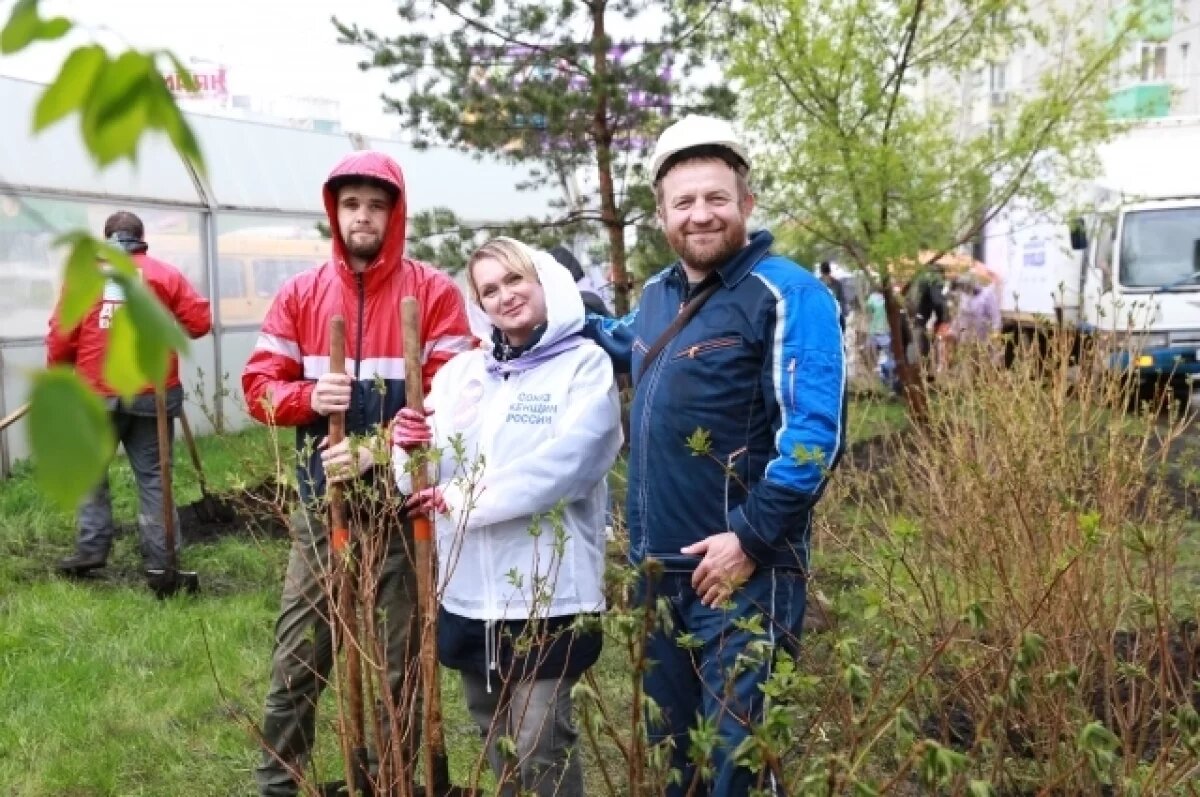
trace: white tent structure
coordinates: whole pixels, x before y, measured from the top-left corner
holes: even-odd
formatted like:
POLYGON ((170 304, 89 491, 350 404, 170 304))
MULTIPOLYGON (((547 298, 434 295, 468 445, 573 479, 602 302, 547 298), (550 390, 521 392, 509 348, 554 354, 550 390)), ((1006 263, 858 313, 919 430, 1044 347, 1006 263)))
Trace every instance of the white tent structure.
MULTIPOLYGON (((522 169, 447 149, 417 150, 399 142, 309 131, 242 120, 188 114, 206 161, 207 175, 199 175, 185 165, 163 137, 151 136, 142 144, 136 166, 123 163, 101 172, 92 164, 70 119, 36 136, 31 133, 33 111, 43 85, 0 76, 0 242, 0 418, 27 400, 31 373, 45 363, 44 337, 59 287, 63 254, 52 242, 65 231, 83 228, 99 237, 105 217, 120 208, 134 211, 145 221, 150 252, 180 267, 199 290, 214 301, 215 333, 195 342, 181 369, 192 410, 193 424, 201 430, 241 428, 248 423, 238 377, 257 337, 259 323, 280 283, 292 274, 325 261, 330 248, 315 226, 324 219, 320 185, 337 160, 356 149, 378 149, 394 157, 405 170, 409 213, 445 206, 468 222, 497 222, 552 215, 553 194, 516 190, 530 176, 522 169)), ((23 421, 0 433, 0 478, 8 475, 14 462, 28 455, 23 421)))

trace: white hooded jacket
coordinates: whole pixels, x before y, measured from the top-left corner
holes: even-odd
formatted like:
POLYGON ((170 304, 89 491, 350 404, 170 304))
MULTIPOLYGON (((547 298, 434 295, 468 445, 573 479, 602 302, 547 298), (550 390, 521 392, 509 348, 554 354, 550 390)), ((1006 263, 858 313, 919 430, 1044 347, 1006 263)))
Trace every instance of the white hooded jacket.
MULTIPOLYGON (((487 346, 456 356, 437 373, 425 405, 435 411, 429 420, 440 457, 438 480, 450 512, 436 517, 439 583, 443 608, 456 615, 484 621, 553 617, 604 610, 603 584, 607 495, 606 477, 622 444, 618 396, 609 357, 595 344, 578 336, 584 321, 583 303, 568 271, 546 253, 529 250, 544 290, 548 318, 545 334, 521 359, 535 357, 554 347, 558 352, 530 368, 504 373, 491 354, 492 325, 481 309, 468 299, 473 331, 487 346)), ((411 492, 407 453, 397 447, 393 453, 399 489, 411 492)))

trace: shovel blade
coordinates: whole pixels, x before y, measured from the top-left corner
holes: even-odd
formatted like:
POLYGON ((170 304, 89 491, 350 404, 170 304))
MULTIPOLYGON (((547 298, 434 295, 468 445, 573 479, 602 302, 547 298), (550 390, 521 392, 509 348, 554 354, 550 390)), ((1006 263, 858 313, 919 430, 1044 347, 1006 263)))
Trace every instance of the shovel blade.
POLYGON ((191 571, 185 571, 166 569, 147 569, 146 574, 147 585, 154 595, 161 600, 177 594, 181 591, 189 595, 198 594, 200 587, 198 573, 191 571))

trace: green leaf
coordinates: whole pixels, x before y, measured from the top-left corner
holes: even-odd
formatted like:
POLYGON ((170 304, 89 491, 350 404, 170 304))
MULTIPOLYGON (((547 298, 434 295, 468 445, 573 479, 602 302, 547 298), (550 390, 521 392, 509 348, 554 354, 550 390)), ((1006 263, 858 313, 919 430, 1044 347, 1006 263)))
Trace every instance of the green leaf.
POLYGON ((91 153, 102 166, 124 156, 134 161, 138 139, 147 126, 149 114, 143 97, 150 77, 161 82, 153 61, 141 52, 127 51, 114 60, 106 63, 95 81, 93 90, 86 99, 81 123, 84 141, 91 153))
POLYGON ((14 7, 8 22, 0 33, 0 54, 9 54, 17 52, 37 40, 49 41, 61 38, 72 28, 72 22, 64 17, 57 17, 42 21, 38 13, 37 0, 21 0, 14 7))
MULTIPOLYGON (((166 378, 169 366, 169 358, 172 350, 187 351, 188 340, 174 319, 153 294, 148 291, 141 280, 119 275, 117 279, 125 292, 125 308, 129 311, 136 333, 135 357, 138 369, 156 386, 161 386, 166 378)), ((110 343, 110 357, 113 351, 110 343)))
POLYGON ((972 797, 993 797, 994 793, 991 784, 987 781, 973 779, 969 781, 968 788, 968 794, 972 797))
POLYGON ((194 92, 198 90, 198 85, 192 72, 177 56, 167 51, 165 54, 172 64, 176 75, 180 80, 184 88, 190 92, 194 92))
POLYGON ((1117 749, 1120 745, 1120 741, 1101 721, 1091 721, 1081 730, 1077 739, 1077 749, 1083 752, 1110 752, 1117 749))
POLYGON ((165 127, 168 136, 178 153, 190 162, 203 176, 206 172, 199 143, 192 130, 172 99, 168 115, 168 121, 165 127))
POLYGON ((42 23, 38 14, 37 0, 19 0, 14 7, 8 21, 0 35, 0 54, 12 54, 22 49, 35 40, 39 29, 42 23))
POLYGON ((95 113, 99 115, 95 122, 102 125, 111 117, 122 115, 128 103, 142 92, 148 75, 159 77, 153 61, 145 54, 135 51, 127 51, 106 64, 102 77, 90 99, 95 113))
POLYGON ((63 17, 55 17, 42 22, 37 32, 36 38, 43 41, 50 41, 58 39, 64 36, 73 27, 73 23, 67 18, 63 17))
POLYGON ((139 269, 132 259, 124 249, 107 243, 96 241, 95 245, 98 258, 104 260, 116 273, 133 278, 139 276, 139 269))
POLYGON ((104 364, 104 381, 124 397, 128 398, 141 391, 151 380, 141 371, 136 354, 138 331, 134 327, 131 315, 125 306, 120 306, 112 317, 109 332, 109 345, 104 364))
POLYGON ((1045 645, 1045 638, 1033 631, 1025 631, 1021 637, 1016 657, 1016 663, 1019 669, 1027 668, 1035 663, 1041 658, 1045 645))
POLYGON ((82 497, 100 481, 115 448, 115 441, 104 402, 85 385, 75 373, 66 368, 55 368, 35 374, 32 393, 28 427, 30 445, 35 463, 35 478, 43 491, 65 509, 74 509, 82 497))
POLYGON ((202 174, 206 173, 199 143, 168 89, 161 80, 144 94, 150 125, 165 132, 180 156, 191 163, 202 174))
POLYGON ((693 456, 704 456, 710 454, 712 448, 711 431, 698 427, 687 439, 685 444, 693 456))
POLYGON ((64 330, 73 330, 91 308, 103 290, 104 277, 96 257, 95 242, 89 235, 69 235, 59 238, 56 243, 73 245, 66 263, 61 304, 59 310, 59 322, 64 330))
POLYGON ((90 146, 100 165, 105 166, 121 158, 128 158, 132 163, 136 161, 137 149, 140 137, 148 127, 148 114, 146 104, 140 96, 134 96, 119 114, 106 116, 104 121, 97 124, 93 131, 90 141, 90 146))
POLYGON ((81 110, 96 80, 108 60, 107 53, 97 44, 73 50, 64 62, 54 82, 44 91, 37 104, 34 116, 34 132, 42 130, 76 110, 81 110))

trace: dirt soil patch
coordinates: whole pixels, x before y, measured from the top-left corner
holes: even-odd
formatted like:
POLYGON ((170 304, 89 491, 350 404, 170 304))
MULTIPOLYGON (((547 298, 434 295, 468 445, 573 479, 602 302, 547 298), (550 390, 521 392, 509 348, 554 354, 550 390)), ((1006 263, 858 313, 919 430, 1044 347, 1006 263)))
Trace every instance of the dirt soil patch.
POLYGON ((290 487, 273 479, 269 479, 255 485, 229 493, 212 493, 207 503, 204 499, 178 507, 183 536, 188 544, 215 542, 223 537, 238 536, 277 538, 288 538, 287 510, 294 502, 294 493, 290 487))
MULTIPOLYGON (((1106 674, 1104 660, 1090 661, 1090 691, 1087 702, 1093 716, 1115 731, 1120 731, 1124 741, 1138 743, 1138 756, 1144 761, 1153 761, 1165 743, 1172 743, 1173 730, 1167 716, 1179 706, 1189 705, 1200 711, 1200 632, 1195 621, 1187 620, 1163 629, 1161 633, 1154 629, 1118 632, 1114 635, 1108 664, 1114 671, 1106 674), (1157 689, 1148 689, 1147 680, 1156 685, 1157 689)), ((970 750, 975 743, 976 720, 971 707, 960 697, 952 697, 935 712, 926 714, 921 727, 924 734, 960 751, 970 750)), ((1036 755, 1029 728, 1007 727, 1006 740, 1012 753, 1025 758, 1036 755)), ((962 679, 961 672, 946 669, 935 673, 934 677, 948 687, 962 679)))

